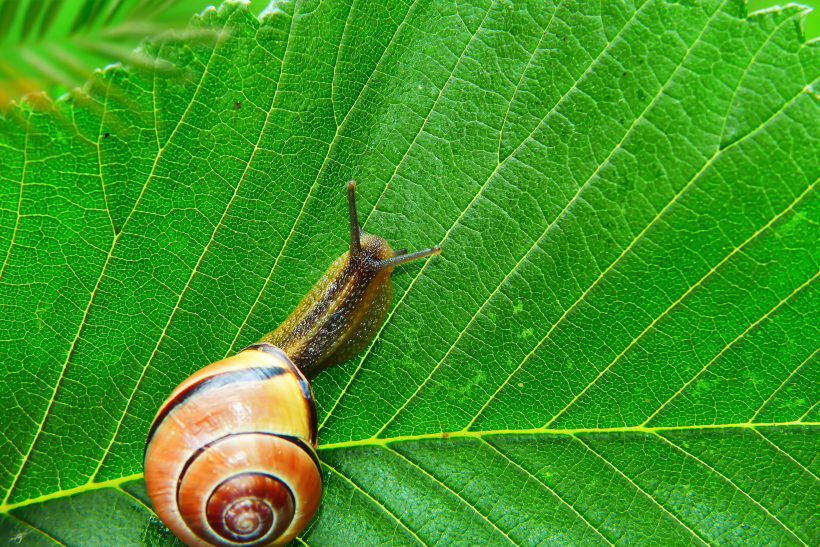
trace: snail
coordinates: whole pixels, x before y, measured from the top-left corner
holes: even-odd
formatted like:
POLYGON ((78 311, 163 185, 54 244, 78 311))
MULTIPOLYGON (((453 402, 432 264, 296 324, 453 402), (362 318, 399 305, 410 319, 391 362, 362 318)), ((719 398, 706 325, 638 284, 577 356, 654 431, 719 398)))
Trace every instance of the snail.
POLYGON ((405 248, 395 252, 383 238, 361 232, 355 201, 355 180, 347 183, 350 223, 350 249, 337 259, 279 327, 235 355, 203 367, 181 383, 160 406, 147 437, 143 464, 147 489, 157 515, 176 536, 191 547, 222 546, 259 547, 285 545, 304 529, 318 508, 322 493, 322 472, 315 449, 318 435, 316 407, 309 381, 327 367, 353 359, 369 345, 393 302, 391 274, 395 265, 442 252, 438 246, 409 254, 405 248))

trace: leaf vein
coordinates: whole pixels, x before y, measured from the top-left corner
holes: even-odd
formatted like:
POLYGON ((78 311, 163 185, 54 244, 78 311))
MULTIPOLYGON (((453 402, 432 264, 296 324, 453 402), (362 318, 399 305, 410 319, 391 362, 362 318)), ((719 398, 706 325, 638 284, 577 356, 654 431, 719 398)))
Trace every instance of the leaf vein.
POLYGON ((583 445, 593 454, 602 460, 608 466, 629 482, 637 491, 641 493, 664 512, 671 516, 682 527, 691 534, 692 537, 706 545, 711 545, 711 542, 707 541, 692 528, 683 522, 677 515, 660 503, 651 495, 642 488, 636 483, 620 469, 602 455, 593 449, 585 442, 577 436, 573 435, 574 439, 583 445))
POLYGON ((482 29, 487 16, 491 12, 496 0, 493 0, 476 31, 471 37, 465 46, 459 57, 454 64, 447 81, 440 89, 433 104, 424 119, 418 131, 408 146, 400 161, 396 165, 392 174, 379 197, 362 225, 364 230, 373 214, 377 209, 388 188, 396 177, 399 169, 403 166, 411 151, 416 144, 420 135, 423 134, 426 127, 437 107, 441 98, 452 82, 459 80, 455 75, 460 65, 471 45, 482 29))
POLYGON ((26 173, 26 169, 28 164, 28 141, 31 118, 33 114, 33 108, 29 113, 26 123, 26 130, 23 151, 24 158, 20 182, 20 189, 14 229, 13 228, 12 237, 2 266, 0 269, 0 279, 1 281, 12 252, 16 239, 20 222, 26 173))
MULTIPOLYGON (((46 537, 54 542, 59 546, 66 547, 66 545, 43 530, 27 522, 16 516, 11 514, 7 514, 7 516, 24 525, 42 534, 46 537)), ((17 544, 22 544, 22 540, 26 534, 20 533, 18 537, 20 538, 20 542, 17 544)), ((13 539, 15 539, 15 537, 8 539, 9 543, 14 543, 13 539)))
POLYGON ((739 80, 737 85, 733 91, 732 97, 727 108, 726 112, 718 139, 718 145, 721 146, 725 132, 727 122, 739 90, 742 86, 748 74, 749 69, 755 64, 758 56, 771 41, 777 32, 785 23, 794 19, 801 14, 795 14, 782 22, 773 29, 768 35, 766 39, 758 48, 745 68, 739 80))
POLYGON ((497 163, 502 163, 507 158, 501 159, 501 142, 503 138, 504 132, 511 107, 514 102, 519 90, 521 84, 534 59, 537 54, 546 35, 551 27, 556 14, 563 6, 564 0, 560 0, 555 8, 543 30, 538 42, 535 47, 519 77, 509 101, 504 115, 499 133, 497 156, 497 163))
POLYGON ((666 442, 671 446, 697 462, 733 486, 737 491, 745 496, 783 527, 782 528, 790 534, 802 544, 807 547, 809 546, 778 518, 773 514, 763 505, 739 487, 730 479, 697 457, 687 451, 680 446, 663 436, 653 432, 654 435, 666 442))
POLYGON ((724 264, 732 257, 760 235, 765 232, 778 220, 797 205, 820 181, 820 178, 810 185, 782 211, 776 215, 739 245, 735 247, 723 258, 706 272, 698 281, 693 284, 680 296, 676 299, 648 325, 606 366, 598 374, 586 387, 573 397, 571 401, 543 427, 547 427, 572 407, 574 403, 596 384, 600 379, 605 374, 622 359, 631 348, 637 343, 669 312, 678 306, 684 299, 709 278, 724 264))
MULTIPOLYGON (((333 63, 333 76, 331 80, 331 106, 333 113, 334 122, 337 128, 337 136, 339 126, 336 103, 333 99, 334 92, 337 88, 336 84, 338 63, 340 53, 341 53, 343 43, 348 30, 351 15, 354 11, 356 0, 351 0, 347 15, 344 24, 339 42, 339 46, 336 51, 336 56, 333 63)), ((389 44, 393 43, 391 38, 385 51, 389 48, 389 44)), ((326 157, 330 156, 330 145, 326 157)), ((343 120, 343 123, 347 118, 347 114, 343 120)))
POLYGON ((355 488, 360 493, 379 507, 398 524, 417 539, 421 545, 428 545, 420 539, 418 535, 414 532, 396 515, 385 506, 368 493, 349 477, 343 474, 335 468, 324 462, 321 464, 334 472, 345 480, 355 488))
POLYGON ((704 365, 700 371, 696 374, 665 402, 651 415, 646 419, 642 425, 646 425, 670 403, 683 393, 685 389, 701 376, 712 364, 737 342, 743 339, 748 332, 772 315, 777 310, 791 298, 797 294, 805 287, 811 284, 820 274, 819 270, 796 288, 787 296, 778 302, 766 313, 747 327, 743 332, 738 335, 730 342, 723 347, 709 362, 704 365))
POLYGON ((383 447, 391 452, 392 452, 435 481, 435 482, 454 495, 466 505, 501 534, 514 546, 521 547, 514 541, 503 531, 485 515, 472 505, 458 493, 424 469, 387 445, 383 447))
POLYGON ((813 405, 799 418, 798 418, 797 422, 804 423, 811 423, 809 422, 802 422, 803 419, 810 414, 813 410, 819 406, 820 406, 820 400, 818 400, 818 402, 813 405))
POLYGON ((779 392, 784 388, 787 384, 803 367, 809 361, 820 352, 820 346, 819 346, 789 374, 789 375, 771 394, 767 399, 763 401, 752 417, 749 421, 750 423, 754 421, 759 414, 774 397, 779 392))
POLYGON ((598 529, 589 522, 576 508, 540 479, 512 459, 496 447, 487 442, 483 437, 478 437, 480 441, 503 457, 513 465, 522 471, 554 495, 556 499, 568 507, 585 523, 587 527, 591 529, 595 532, 610 545, 614 547, 614 544, 598 529))
POLYGON ((148 506, 145 502, 136 496, 125 490, 121 487, 121 483, 113 487, 118 491, 130 498, 134 500, 141 506, 151 513, 152 516, 157 517, 158 516, 152 507, 148 506))
POLYGON ((100 126, 98 132, 96 144, 99 178, 106 211, 111 225, 112 231, 116 236, 116 227, 111 212, 111 208, 109 203, 104 174, 103 173, 103 164, 100 144, 103 137, 103 133, 106 117, 108 113, 108 105, 111 85, 111 81, 109 80, 104 97, 102 114, 100 118, 100 126))
POLYGON ((806 473, 812 477, 816 482, 820 483, 820 479, 807 467, 799 462, 793 457, 770 439, 762 434, 754 427, 750 428, 767 443, 773 447, 780 453, 784 455, 806 473))

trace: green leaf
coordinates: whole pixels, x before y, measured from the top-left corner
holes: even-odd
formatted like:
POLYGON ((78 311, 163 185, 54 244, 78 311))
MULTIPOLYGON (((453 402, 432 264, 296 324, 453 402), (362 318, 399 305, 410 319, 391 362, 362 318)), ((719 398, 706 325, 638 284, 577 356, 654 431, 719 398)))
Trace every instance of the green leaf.
POLYGON ((361 356, 315 379, 326 490, 318 515, 296 544, 317 545, 820 545, 820 152, 820 55, 802 36, 804 8, 793 5, 748 16, 741 1, 415 2, 341 1, 275 4, 258 20, 240 3, 207 10, 182 34, 169 33, 143 44, 131 65, 98 72, 84 89, 56 102, 37 95, 11 108, 0 125, 0 333, 3 368, 0 374, 0 543, 35 545, 168 545, 176 543, 151 512, 140 477, 144 438, 158 405, 188 374, 255 341, 278 324, 347 245, 344 181, 356 177, 364 229, 410 250, 441 243, 442 255, 396 268, 396 300, 375 341, 361 356))

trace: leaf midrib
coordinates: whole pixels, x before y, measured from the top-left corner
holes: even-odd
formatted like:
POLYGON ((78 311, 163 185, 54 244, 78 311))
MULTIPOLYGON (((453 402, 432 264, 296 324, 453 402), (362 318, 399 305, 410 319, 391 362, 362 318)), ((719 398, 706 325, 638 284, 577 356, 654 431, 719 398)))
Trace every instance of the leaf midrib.
MULTIPOLYGON (((791 427, 820 427, 820 422, 806 422, 798 421, 763 423, 752 423, 748 422, 728 424, 671 426, 661 427, 630 426, 607 428, 550 429, 546 428, 516 429, 505 429, 478 431, 469 431, 465 430, 450 432, 399 436, 384 438, 370 438, 317 445, 317 452, 342 449, 387 446, 394 443, 433 440, 462 439, 482 439, 487 436, 516 435, 576 436, 587 434, 627 433, 656 435, 665 431, 702 431, 732 429, 748 429, 756 432, 760 429, 771 429, 791 427)), ((90 491, 113 487, 142 478, 143 472, 99 482, 89 483, 76 487, 50 493, 16 503, 0 505, 0 515, 17 508, 90 491)), ((805 469, 804 465, 797 462, 789 455, 790 459, 805 469)))

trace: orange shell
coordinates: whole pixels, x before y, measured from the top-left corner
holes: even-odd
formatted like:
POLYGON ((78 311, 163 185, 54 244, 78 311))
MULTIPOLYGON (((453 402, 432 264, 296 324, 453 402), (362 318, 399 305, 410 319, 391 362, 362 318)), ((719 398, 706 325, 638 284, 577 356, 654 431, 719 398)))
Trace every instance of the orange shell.
POLYGON ((255 547, 285 545, 306 526, 318 507, 322 490, 321 470, 314 449, 316 442, 316 411, 309 383, 282 351, 268 345, 261 351, 250 349, 201 369, 180 384, 160 407, 147 441, 144 464, 146 486, 157 514, 173 533, 191 547, 236 546, 236 542, 223 540, 211 529, 205 516, 205 508, 212 491, 232 475, 255 472, 274 476, 288 487, 293 498, 295 509, 293 521, 278 538, 263 538, 246 544, 255 547))

